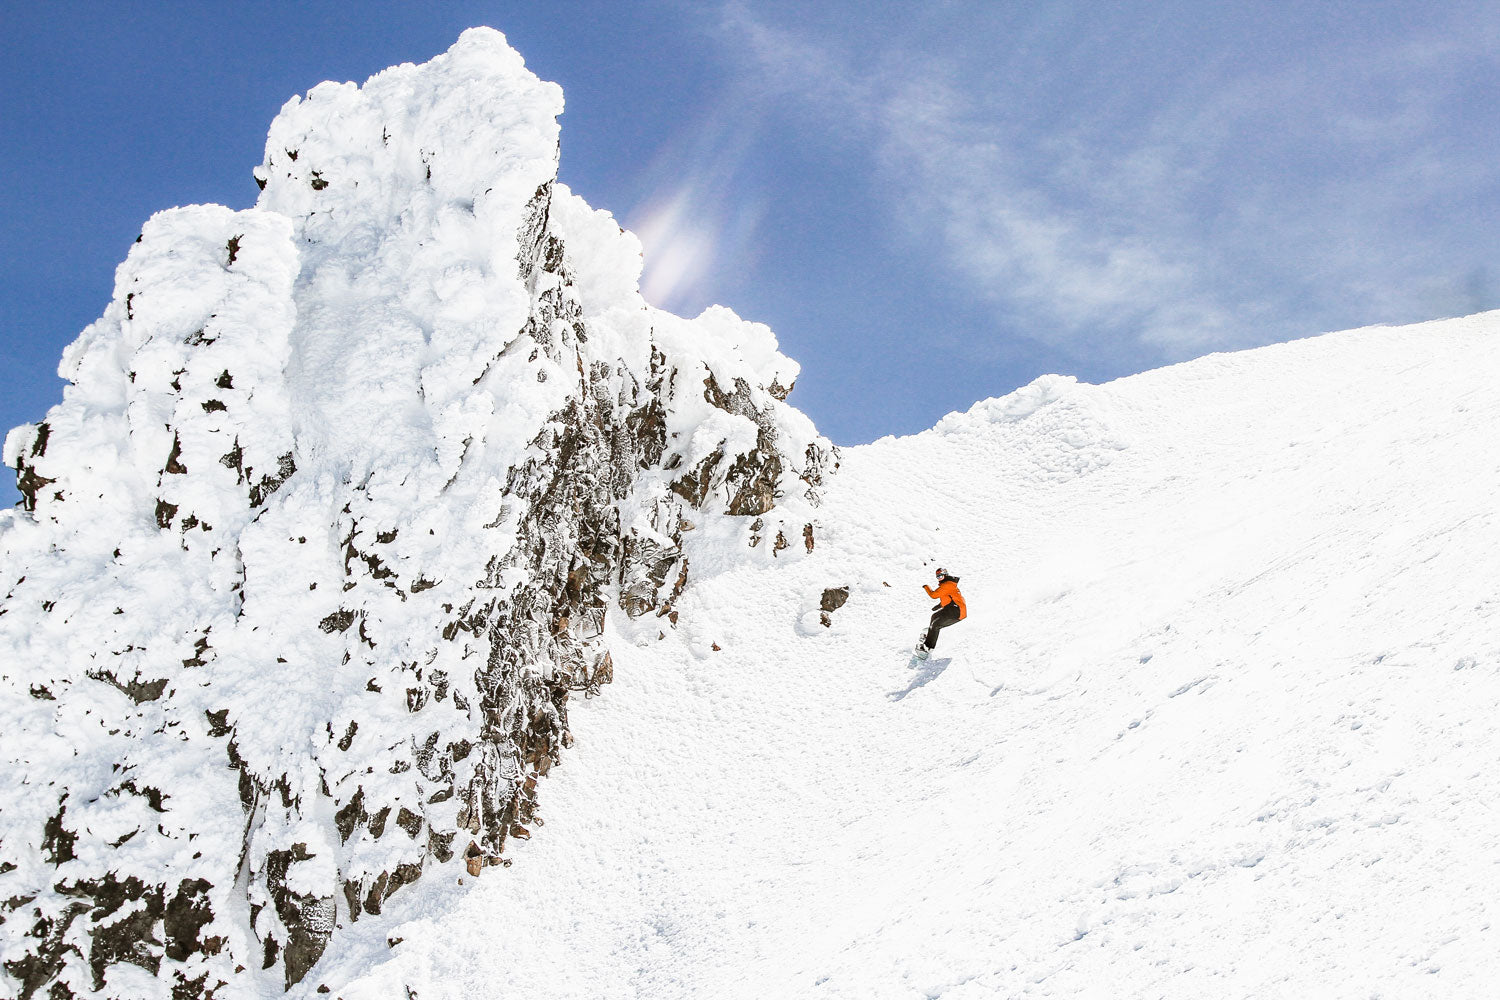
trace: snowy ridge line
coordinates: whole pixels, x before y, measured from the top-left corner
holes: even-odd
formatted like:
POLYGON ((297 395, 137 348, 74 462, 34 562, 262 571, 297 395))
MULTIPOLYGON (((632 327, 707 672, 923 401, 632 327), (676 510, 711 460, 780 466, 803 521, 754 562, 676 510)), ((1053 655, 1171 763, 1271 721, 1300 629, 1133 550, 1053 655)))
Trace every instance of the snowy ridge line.
POLYGON ((717 308, 689 321, 649 308, 638 295, 639 243, 555 182, 560 91, 534 78, 497 32, 476 28, 430 64, 393 67, 360 86, 324 84, 286 105, 270 129, 256 209, 195 206, 153 216, 117 274, 115 301, 64 355, 65 402, 6 438, 4 460, 17 469, 25 510, 0 513, 0 651, 7 785, 0 800, 0 980, 14 996, 225 997, 320 991, 313 971, 336 938, 372 921, 430 870, 477 875, 540 825, 538 781, 565 758, 570 695, 596 693, 612 679, 611 609, 672 634, 690 586, 743 561, 793 562, 814 548, 819 494, 837 455, 785 398, 798 374, 767 329, 717 308))

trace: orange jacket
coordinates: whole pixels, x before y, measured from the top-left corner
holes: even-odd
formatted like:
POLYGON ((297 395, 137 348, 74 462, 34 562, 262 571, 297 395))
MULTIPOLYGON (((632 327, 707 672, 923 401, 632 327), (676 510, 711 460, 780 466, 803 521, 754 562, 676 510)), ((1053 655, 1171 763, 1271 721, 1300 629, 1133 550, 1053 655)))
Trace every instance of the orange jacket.
POLYGON ((924 585, 923 588, 929 597, 938 599, 941 607, 954 602, 959 610, 959 620, 966 618, 966 607, 965 602, 957 586, 957 581, 953 578, 949 577, 943 579, 935 589, 924 585))

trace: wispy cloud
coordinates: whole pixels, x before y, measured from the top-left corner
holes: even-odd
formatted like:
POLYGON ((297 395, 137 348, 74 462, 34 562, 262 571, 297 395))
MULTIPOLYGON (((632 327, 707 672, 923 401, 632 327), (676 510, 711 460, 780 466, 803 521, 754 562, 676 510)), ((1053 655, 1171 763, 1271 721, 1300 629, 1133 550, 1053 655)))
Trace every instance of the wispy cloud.
MULTIPOLYGON (((1228 319, 1216 302, 1195 295, 1193 265, 1167 235, 1137 227, 1119 210, 1106 211, 1092 191, 1080 191, 1070 205, 1067 191, 1025 181, 1016 140, 966 118, 960 96, 949 86, 928 82, 900 86, 883 104, 877 154, 892 191, 898 186, 910 200, 904 214, 909 226, 939 228, 951 266, 967 276, 975 294, 1008 313, 1010 320, 1029 326, 1031 334, 1048 340, 1129 327, 1139 329, 1144 339, 1169 341, 1203 337, 1221 329, 1228 319)), ((1144 152, 1134 156, 1133 170, 1149 179, 1161 171, 1144 152)))
POLYGON ((648 302, 675 311, 694 311, 710 304, 705 297, 716 282, 708 280, 746 267, 756 252, 757 231, 767 208, 744 170, 760 124, 755 113, 731 97, 683 126, 637 177, 639 193, 623 222, 641 239, 646 255, 641 289, 648 302))
POLYGON ((722 36, 759 86, 866 147, 888 210, 915 242, 935 242, 946 264, 995 315, 998 326, 1081 352, 1152 351, 1165 360, 1375 321, 1407 321, 1496 305, 1482 246, 1455 255, 1452 240, 1481 239, 1475 219, 1465 217, 1462 201, 1500 180, 1495 141, 1457 142, 1440 127, 1478 78, 1494 78, 1493 30, 1466 34, 1451 27, 1348 46, 1299 63, 1218 66, 1212 59, 1177 91, 1127 93, 1096 108, 1032 111, 1024 102, 1040 93, 1067 91, 1065 71, 1020 85, 999 73, 979 80, 949 59, 893 48, 870 57, 767 24, 740 3, 722 7, 722 36))

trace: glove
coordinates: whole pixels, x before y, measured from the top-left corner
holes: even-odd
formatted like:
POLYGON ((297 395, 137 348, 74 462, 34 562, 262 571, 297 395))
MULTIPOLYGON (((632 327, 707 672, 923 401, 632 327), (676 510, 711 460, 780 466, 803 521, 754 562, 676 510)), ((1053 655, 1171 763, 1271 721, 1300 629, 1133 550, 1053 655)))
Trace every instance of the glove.
POLYGON ((940 603, 936 605, 931 609, 935 612, 942 610, 944 605, 940 603))

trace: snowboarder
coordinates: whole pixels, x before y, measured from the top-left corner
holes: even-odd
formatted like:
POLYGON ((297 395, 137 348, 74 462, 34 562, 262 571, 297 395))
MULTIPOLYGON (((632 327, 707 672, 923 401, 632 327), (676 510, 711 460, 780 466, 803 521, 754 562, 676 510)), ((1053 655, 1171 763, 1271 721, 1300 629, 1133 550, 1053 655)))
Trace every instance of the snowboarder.
POLYGON ((923 587, 929 597, 937 599, 939 603, 934 609, 927 632, 919 640, 915 654, 921 659, 926 659, 931 649, 935 648, 940 630, 966 618, 966 605, 957 585, 959 578, 949 575, 945 568, 939 567, 935 572, 938 582, 937 588, 923 587))

